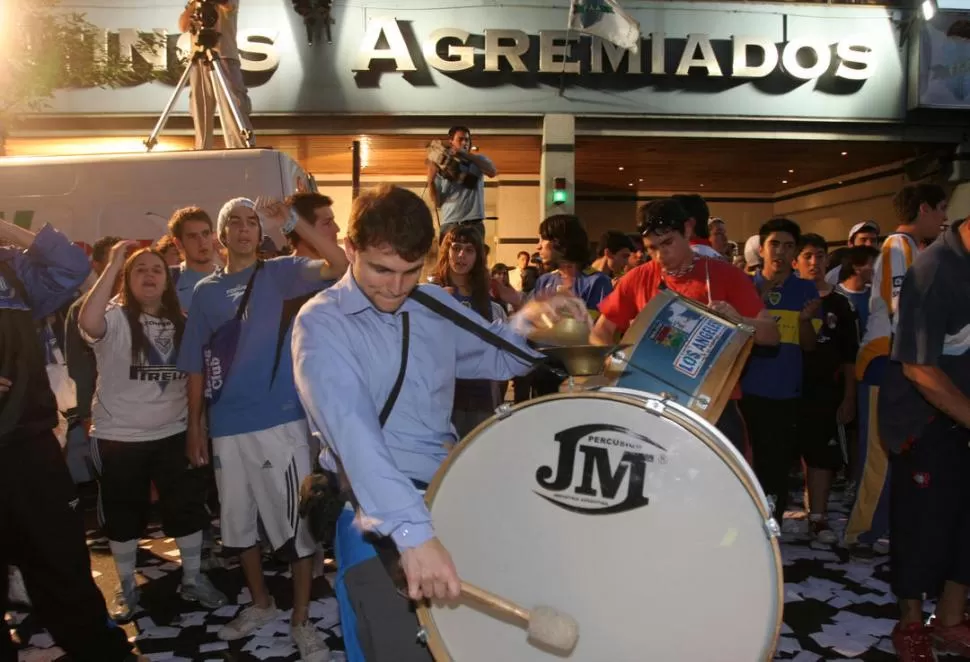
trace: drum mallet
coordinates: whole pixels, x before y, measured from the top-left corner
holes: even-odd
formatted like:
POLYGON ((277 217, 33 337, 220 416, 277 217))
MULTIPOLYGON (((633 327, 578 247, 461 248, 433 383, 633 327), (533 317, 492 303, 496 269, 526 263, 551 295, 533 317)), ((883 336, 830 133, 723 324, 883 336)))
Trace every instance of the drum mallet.
POLYGON ((476 586, 463 581, 461 585, 461 592, 502 613, 511 616, 528 625, 528 638, 538 643, 563 652, 570 652, 574 647, 578 639, 578 625, 574 618, 551 607, 539 606, 529 611, 505 599, 476 586))

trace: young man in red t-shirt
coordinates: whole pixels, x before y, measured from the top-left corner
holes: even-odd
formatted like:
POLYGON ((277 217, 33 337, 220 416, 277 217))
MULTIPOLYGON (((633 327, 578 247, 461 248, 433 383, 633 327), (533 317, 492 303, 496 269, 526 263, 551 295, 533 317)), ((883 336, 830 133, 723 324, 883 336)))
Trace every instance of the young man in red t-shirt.
MULTIPOLYGON (((728 262, 698 255, 693 251, 684 228, 690 216, 676 200, 670 198, 653 201, 638 211, 638 227, 652 260, 626 274, 617 284, 614 292, 600 303, 600 315, 592 332, 591 341, 600 344, 613 344, 617 332, 623 333, 660 289, 666 289, 709 306, 713 310, 735 322, 748 324, 755 329, 754 342, 760 345, 776 345, 780 338, 777 326, 773 318, 765 312, 763 303, 751 280, 740 270, 728 262)), ((736 401, 741 397, 736 385, 729 405, 715 426, 743 453, 746 449, 744 427, 736 401)))

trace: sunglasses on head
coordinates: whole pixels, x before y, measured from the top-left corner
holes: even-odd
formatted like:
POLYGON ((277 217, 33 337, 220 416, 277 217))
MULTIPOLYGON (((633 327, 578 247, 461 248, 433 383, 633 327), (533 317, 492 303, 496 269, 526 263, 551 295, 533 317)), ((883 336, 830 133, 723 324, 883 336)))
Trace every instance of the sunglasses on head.
POLYGON ((659 216, 649 218, 641 224, 638 229, 641 236, 645 236, 649 234, 662 234, 683 226, 682 222, 664 217, 659 216))

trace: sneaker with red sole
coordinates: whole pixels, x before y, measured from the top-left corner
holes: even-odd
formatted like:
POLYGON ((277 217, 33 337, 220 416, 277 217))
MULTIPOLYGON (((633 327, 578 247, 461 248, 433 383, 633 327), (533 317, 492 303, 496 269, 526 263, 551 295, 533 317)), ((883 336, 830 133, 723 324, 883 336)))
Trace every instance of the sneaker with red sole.
POLYGON ((931 632, 931 639, 934 647, 937 651, 954 654, 964 657, 970 657, 970 625, 965 621, 959 624, 945 628, 938 625, 934 626, 931 632))
POLYGON ((891 639, 900 662, 936 662, 937 658, 933 648, 933 641, 931 637, 933 629, 920 623, 904 626, 896 625, 892 632, 891 639))

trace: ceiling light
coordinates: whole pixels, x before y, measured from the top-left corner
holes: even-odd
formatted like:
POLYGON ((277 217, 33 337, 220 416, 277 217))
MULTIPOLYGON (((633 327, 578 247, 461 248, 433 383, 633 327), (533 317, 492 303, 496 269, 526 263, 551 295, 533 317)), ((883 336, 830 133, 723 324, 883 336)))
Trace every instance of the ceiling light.
POLYGON ((631 182, 627 185, 631 187, 634 186, 633 182, 631 182))
POLYGON ((624 170, 624 166, 619 166, 618 169, 619 171, 623 171, 624 170))
POLYGON ((644 181, 643 178, 639 178, 639 180, 638 181, 642 183, 644 181))
POLYGON ((789 174, 793 174, 794 172, 794 170, 792 169, 790 169, 788 170, 789 174))
POLYGON ((705 185, 703 184, 698 184, 700 185, 698 186, 703 188, 705 185))
POLYGON ((787 178, 786 180, 782 180, 783 185, 784 184, 787 184, 788 182, 787 178))
POLYGON ((923 16, 925 20, 929 21, 935 16, 936 12, 936 3, 932 0, 923 0, 921 7, 923 16))
POLYGON ((847 152, 846 151, 842 151, 841 154, 843 156, 847 156, 847 152))

